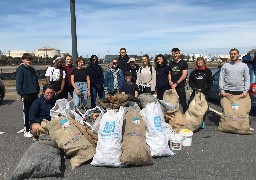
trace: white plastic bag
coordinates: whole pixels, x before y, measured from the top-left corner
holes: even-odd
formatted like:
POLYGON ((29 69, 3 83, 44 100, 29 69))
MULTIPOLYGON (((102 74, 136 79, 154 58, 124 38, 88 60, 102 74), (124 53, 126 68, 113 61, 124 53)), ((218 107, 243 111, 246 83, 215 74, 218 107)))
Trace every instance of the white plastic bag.
POLYGON ((50 111, 50 116, 53 117, 63 116, 67 117, 67 110, 70 110, 69 102, 70 103, 67 99, 63 98, 64 99, 60 99, 56 101, 55 105, 50 111))
POLYGON ((122 129, 123 122, 124 108, 121 106, 118 112, 112 109, 108 110, 107 111, 102 117, 100 124, 100 126, 98 132, 98 140, 96 149, 96 153, 91 164, 91 165, 100 166, 112 166, 116 167, 121 166, 120 157, 122 152, 121 151, 122 129))
POLYGON ((168 140, 165 134, 163 126, 164 119, 162 110, 159 103, 155 103, 153 102, 146 105, 146 106, 141 112, 142 117, 145 119, 147 125, 146 140, 146 141, 150 148, 151 154, 151 156, 159 157, 162 156, 168 156, 173 154, 168 145, 168 140))

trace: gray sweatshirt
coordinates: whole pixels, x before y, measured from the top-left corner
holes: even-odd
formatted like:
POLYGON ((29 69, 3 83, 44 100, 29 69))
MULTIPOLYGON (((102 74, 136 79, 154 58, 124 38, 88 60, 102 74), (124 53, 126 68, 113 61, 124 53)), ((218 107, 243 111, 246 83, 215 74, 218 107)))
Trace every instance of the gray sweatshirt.
POLYGON ((234 63, 233 62, 225 63, 222 67, 220 73, 219 82, 219 86, 221 91, 229 90, 230 91, 242 91, 247 93, 249 89, 250 85, 250 80, 249 69, 247 65, 246 64, 239 61, 240 62, 234 63))

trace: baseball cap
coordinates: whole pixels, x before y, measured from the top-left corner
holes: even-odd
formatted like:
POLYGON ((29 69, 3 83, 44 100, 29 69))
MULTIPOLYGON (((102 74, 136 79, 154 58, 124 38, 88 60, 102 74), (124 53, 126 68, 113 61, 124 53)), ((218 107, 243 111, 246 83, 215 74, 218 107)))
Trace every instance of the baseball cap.
POLYGON ((128 63, 134 61, 135 63, 135 58, 131 57, 128 62, 128 63))

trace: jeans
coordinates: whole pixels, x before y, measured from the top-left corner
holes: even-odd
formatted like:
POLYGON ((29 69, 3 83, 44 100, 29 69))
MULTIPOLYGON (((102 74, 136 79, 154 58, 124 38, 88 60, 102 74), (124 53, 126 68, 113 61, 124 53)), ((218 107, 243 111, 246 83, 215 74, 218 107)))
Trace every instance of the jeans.
POLYGON ((74 107, 76 108, 85 107, 87 103, 87 91, 88 93, 87 83, 85 82, 75 82, 77 88, 81 93, 81 94, 79 97, 74 89, 73 94, 73 99, 74 107))
POLYGON ((99 88, 97 88, 93 86, 91 88, 91 108, 94 108, 96 105, 96 101, 97 95, 98 93, 99 99, 103 99, 105 94, 104 92, 104 88, 103 87, 98 89, 99 88))

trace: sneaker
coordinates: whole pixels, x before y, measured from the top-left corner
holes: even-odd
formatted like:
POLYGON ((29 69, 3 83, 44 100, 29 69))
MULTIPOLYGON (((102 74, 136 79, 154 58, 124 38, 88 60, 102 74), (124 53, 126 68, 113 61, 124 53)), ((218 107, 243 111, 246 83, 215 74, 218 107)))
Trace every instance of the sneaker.
POLYGON ((24 137, 27 137, 32 138, 34 136, 29 132, 24 132, 24 137))
POLYGON ((204 129, 205 127, 205 125, 204 120, 201 124, 201 129, 204 129))

